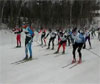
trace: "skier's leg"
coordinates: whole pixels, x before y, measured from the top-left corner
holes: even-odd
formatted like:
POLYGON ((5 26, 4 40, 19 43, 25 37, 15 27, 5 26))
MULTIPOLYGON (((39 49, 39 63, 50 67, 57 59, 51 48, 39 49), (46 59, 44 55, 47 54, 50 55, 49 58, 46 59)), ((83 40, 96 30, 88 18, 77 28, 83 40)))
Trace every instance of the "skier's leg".
POLYGON ((18 47, 21 47, 20 35, 19 35, 17 39, 18 41, 18 47))
POLYGON ((100 33, 98 31, 98 39, 100 42, 100 33))
POLYGON ((93 32, 92 30, 91 35, 93 38, 93 32))
POLYGON ((59 35, 58 38, 58 44, 59 46, 60 39, 59 35))
POLYGON ((63 52, 61 53, 65 54, 66 42, 65 42, 61 45, 63 45, 63 52))
POLYGON ((82 57, 81 48, 82 50, 83 43, 79 43, 78 47, 79 59, 78 63, 81 63, 82 61, 82 57))
POLYGON ((23 59, 28 59, 28 45, 29 47, 28 43, 28 39, 26 37, 25 42, 25 58, 23 59))
POLYGON ((95 37, 96 35, 95 30, 94 32, 95 37))
POLYGON ((59 50, 62 44, 60 42, 58 45, 58 48, 56 52, 54 53, 59 53, 59 50))
POLYGON ((88 40, 90 48, 91 48, 91 44, 90 37, 88 37, 88 40))
POLYGON ((55 38, 53 38, 52 41, 52 51, 54 48, 54 42, 55 38))
POLYGON ((67 38, 68 42, 68 46, 70 46, 70 38, 69 37, 67 38))
POLYGON ((19 42, 17 38, 17 46, 15 47, 18 47, 19 42))
POLYGON ((98 34, 98 40, 99 38, 99 32, 98 34))
POLYGON ((86 36, 85 41, 83 45, 83 49, 87 48, 86 47, 86 42, 88 38, 86 36))
POLYGON ((77 47, 77 43, 76 43, 74 44, 73 45, 73 53, 72 51, 73 55, 73 58, 72 63, 75 63, 76 62, 76 58, 75 54, 77 47))
POLYGON ((25 47, 25 58, 23 59, 28 59, 28 43, 25 47))
POLYGON ((19 38, 19 43, 20 45, 19 46, 21 47, 21 34, 19 38))
POLYGON ((74 38, 73 40, 71 36, 70 39, 71 37, 71 43, 74 44, 74 38))
POLYGON ((46 47, 46 39, 44 37, 44 41, 46 47))
POLYGON ((21 46, 21 39, 20 41, 20 48, 21 46))
POLYGON ((30 59, 32 58, 32 42, 30 42, 29 45, 29 47, 30 59))
POLYGON ((41 36, 41 45, 43 45, 43 36, 41 36))
POLYGON ((27 57, 28 55, 28 49, 29 45, 28 43, 25 47, 25 53, 27 57))
POLYGON ((18 42, 19 44, 18 39, 18 34, 16 37, 17 42, 17 46, 15 47, 18 47, 18 42))
POLYGON ((49 39, 48 48, 47 49, 51 48, 50 47, 50 44, 52 40, 52 38, 49 39))

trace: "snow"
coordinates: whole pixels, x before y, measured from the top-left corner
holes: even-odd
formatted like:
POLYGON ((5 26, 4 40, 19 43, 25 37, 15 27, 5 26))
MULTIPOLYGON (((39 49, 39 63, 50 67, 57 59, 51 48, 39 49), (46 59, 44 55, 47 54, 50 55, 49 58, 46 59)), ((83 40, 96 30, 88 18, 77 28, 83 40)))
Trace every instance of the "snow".
MULTIPOLYGON (((0 84, 100 84, 100 58, 89 51, 87 50, 82 50, 83 56, 83 63, 74 67, 75 68, 69 69, 69 68, 71 65, 65 68, 61 68, 64 66, 68 64, 72 61, 72 47, 67 47, 66 50, 66 54, 64 55, 57 55, 53 54, 57 49, 57 45, 56 45, 55 50, 49 50, 45 49, 48 47, 44 47, 38 46, 37 40, 39 42, 40 35, 39 37, 37 33, 36 32, 36 36, 34 39, 33 46, 32 44, 33 52, 33 58, 35 58, 35 60, 30 61, 16 65, 17 64, 10 64, 17 61, 23 59, 25 55, 24 50, 25 50, 24 43, 25 40, 24 33, 22 33, 22 47, 20 48, 15 48, 16 44, 16 35, 13 34, 12 31, 8 30, 0 30, 0 84), (48 55, 49 54, 51 55, 48 55)), ((96 36, 93 40, 92 38, 92 47, 91 51, 95 52, 96 54, 100 55, 100 40, 99 42, 96 36)), ((88 44, 87 43, 87 48, 89 48, 88 44)), ((61 54, 62 50, 61 48, 60 53, 61 54)), ((58 43, 54 43, 56 44, 58 43)), ((78 60, 78 57, 77 58, 78 60)))

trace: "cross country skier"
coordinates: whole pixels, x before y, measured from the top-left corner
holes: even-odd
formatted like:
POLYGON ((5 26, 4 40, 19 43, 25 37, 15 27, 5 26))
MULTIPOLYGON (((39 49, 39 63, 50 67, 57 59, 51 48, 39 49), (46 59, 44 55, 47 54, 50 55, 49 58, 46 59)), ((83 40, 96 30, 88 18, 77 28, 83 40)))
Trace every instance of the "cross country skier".
POLYGON ((84 35, 83 32, 78 33, 77 30, 77 28, 75 28, 74 30, 73 28, 72 35, 72 39, 74 40, 73 47, 73 58, 72 63, 75 63, 76 61, 76 57, 75 53, 78 48, 79 58, 78 63, 81 63, 82 61, 82 55, 81 50, 85 41, 84 35))
POLYGON ((27 60, 28 58, 28 51, 29 49, 30 57, 29 59, 33 59, 32 58, 32 45, 34 33, 33 28, 28 25, 27 27, 27 25, 23 25, 23 27, 26 29, 24 31, 26 35, 25 42, 25 55, 26 55, 24 59, 25 60, 27 60))
POLYGON ((91 31, 91 35, 94 39, 94 36, 96 36, 95 32, 95 28, 92 27, 91 31))
POLYGON ((17 26, 13 29, 13 31, 16 35, 17 44, 16 48, 21 47, 21 35, 22 29, 17 26))
POLYGON ((90 48, 92 48, 91 45, 91 41, 89 40, 91 40, 90 36, 90 32, 86 29, 85 34, 85 42, 83 48, 84 50, 86 47, 86 41, 88 40, 90 48))
POLYGON ((57 52, 56 50, 55 54, 59 53, 60 47, 63 46, 63 50, 62 54, 65 54, 65 50, 66 46, 67 36, 63 34, 65 33, 61 32, 60 33, 60 40, 59 38, 60 41, 59 42, 57 52))
POLYGON ((64 32, 67 36, 68 47, 69 45, 70 47, 71 41, 71 30, 69 29, 64 32))
POLYGON ((100 28, 98 28, 98 38, 100 42, 100 28))
POLYGON ((49 32, 46 36, 45 39, 50 35, 48 46, 47 50, 48 49, 50 49, 50 44, 52 41, 52 50, 54 50, 54 42, 56 37, 56 33, 50 29, 49 28, 49 32))
POLYGON ((45 38, 46 34, 46 30, 41 28, 42 30, 41 29, 39 33, 42 32, 41 37, 41 45, 43 45, 43 40, 45 44, 46 47, 46 39, 45 38))
POLYGON ((60 29, 57 29, 56 32, 57 32, 58 40, 58 45, 60 41, 60 29))

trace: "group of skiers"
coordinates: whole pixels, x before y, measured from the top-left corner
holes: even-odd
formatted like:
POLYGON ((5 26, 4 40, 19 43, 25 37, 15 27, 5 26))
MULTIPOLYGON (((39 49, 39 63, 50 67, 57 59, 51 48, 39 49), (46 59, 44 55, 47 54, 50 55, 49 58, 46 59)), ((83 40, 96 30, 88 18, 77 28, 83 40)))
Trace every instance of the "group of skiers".
MULTIPOLYGON (((92 48, 91 43, 91 39, 90 35, 91 37, 90 33, 91 34, 89 30, 88 29, 88 28, 83 29, 79 29, 76 27, 72 28, 74 29, 69 29, 65 30, 59 29, 55 30, 51 29, 46 30, 45 28, 41 27, 42 28, 38 31, 37 32, 41 34, 41 46, 45 45, 44 46, 46 46, 47 45, 48 47, 46 48, 49 49, 50 49, 50 45, 52 42, 52 50, 54 50, 55 46, 55 39, 58 38, 58 45, 57 43, 58 47, 57 50, 54 54, 60 53, 59 52, 59 51, 62 45, 63 49, 62 55, 63 54, 65 54, 66 46, 66 45, 69 46, 72 44, 73 48, 72 46, 73 50, 72 49, 73 58, 72 63, 78 62, 76 60, 76 50, 78 51, 79 57, 78 63, 80 64, 82 61, 82 55, 81 50, 86 48, 86 41, 88 40, 90 48, 92 48), (46 41, 46 40, 48 37, 49 35, 49 38, 48 45, 47 44, 46 41)), ((25 24, 25 22, 22 26, 22 28, 18 28, 18 26, 16 26, 14 30, 13 30, 16 35, 17 33, 17 46, 15 47, 21 47, 21 36, 20 36, 22 31, 25 32, 26 36, 25 41, 25 56, 24 60, 31 59, 32 59, 32 46, 33 38, 35 34, 34 35, 34 30, 29 24, 25 24), (30 57, 28 57, 28 50, 30 54, 30 57)), ((98 29, 98 38, 100 41, 100 29, 98 29)))

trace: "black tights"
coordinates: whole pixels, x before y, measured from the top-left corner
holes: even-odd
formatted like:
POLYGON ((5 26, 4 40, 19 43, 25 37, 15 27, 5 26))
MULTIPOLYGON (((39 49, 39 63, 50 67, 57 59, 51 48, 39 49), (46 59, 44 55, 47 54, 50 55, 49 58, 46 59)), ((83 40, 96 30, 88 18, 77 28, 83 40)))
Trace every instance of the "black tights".
POLYGON ((79 54, 79 57, 81 60, 82 56, 81 51, 83 44, 84 43, 76 43, 74 44, 73 45, 73 57, 76 61, 76 58, 75 53, 77 48, 79 49, 77 50, 79 54))
POLYGON ((43 45, 43 40, 45 36, 46 35, 41 35, 41 45, 43 45))
POLYGON ((55 37, 49 39, 48 47, 50 47, 50 43, 52 42, 52 48, 54 48, 54 43, 55 37))

